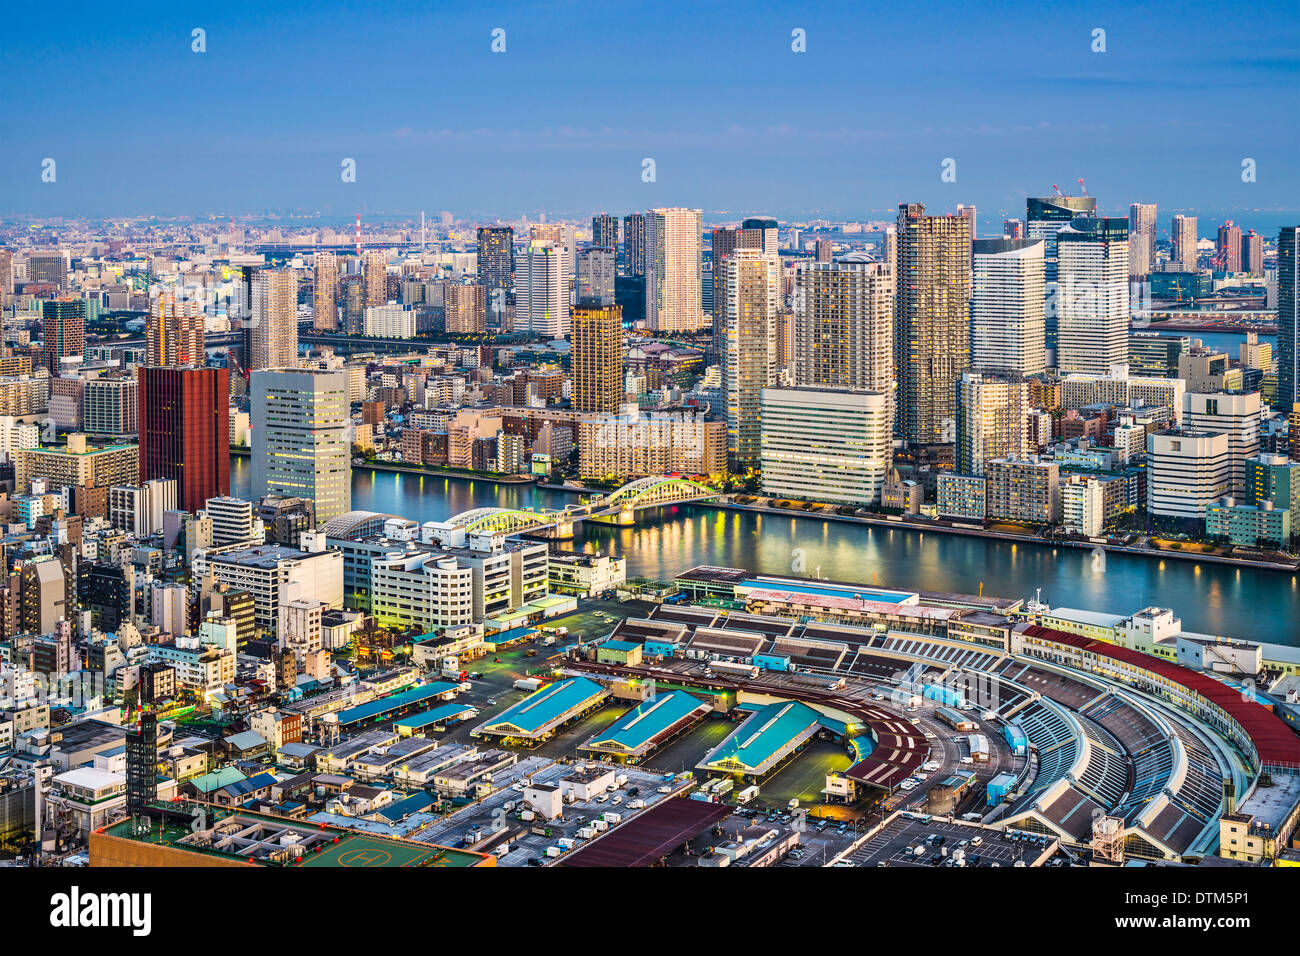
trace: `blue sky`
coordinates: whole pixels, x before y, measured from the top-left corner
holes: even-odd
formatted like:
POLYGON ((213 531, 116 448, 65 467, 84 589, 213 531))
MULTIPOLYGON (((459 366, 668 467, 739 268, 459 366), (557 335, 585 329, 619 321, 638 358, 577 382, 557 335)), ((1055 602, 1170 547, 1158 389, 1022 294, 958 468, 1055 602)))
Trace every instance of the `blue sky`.
POLYGON ((541 4, 320 3, 303 13, 270 11, 265 4, 13 4, 0 45, 7 104, 0 117, 0 215, 242 214, 295 208, 339 217, 447 209, 462 217, 575 214, 681 204, 734 214, 765 212, 782 217, 883 215, 900 201, 923 201, 936 210, 974 201, 983 222, 1022 212, 1024 195, 1048 195, 1054 182, 1070 192, 1082 176, 1105 213, 1123 215, 1131 201, 1156 201, 1165 210, 1255 210, 1270 222, 1300 207, 1300 31, 1295 3, 1071 4, 1046 11, 1031 3, 598 4, 557 1, 541 4), (207 53, 190 52, 194 27, 206 29, 207 53), (45 156, 58 162, 55 184, 39 179, 45 156), (356 183, 339 179, 344 156, 357 161, 356 183), (1244 157, 1257 160, 1257 182, 1240 181, 1244 157), (940 182, 940 163, 955 158, 957 182, 940 182), (506 29, 506 53, 491 52, 491 30, 506 29), (794 28, 806 30, 807 53, 790 50, 794 28), (1092 53, 1093 28, 1105 29, 1106 53, 1092 53), (640 179, 645 156, 656 162, 656 182, 640 179))

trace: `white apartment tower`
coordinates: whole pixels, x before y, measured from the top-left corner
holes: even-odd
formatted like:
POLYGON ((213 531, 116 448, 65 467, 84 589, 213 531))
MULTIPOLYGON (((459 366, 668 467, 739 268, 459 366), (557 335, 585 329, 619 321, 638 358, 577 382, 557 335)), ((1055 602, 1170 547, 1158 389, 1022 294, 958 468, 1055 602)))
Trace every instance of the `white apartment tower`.
POLYGON ((1241 498, 1246 497, 1246 461, 1260 453, 1261 399, 1259 392, 1241 393, 1218 392, 1214 393, 1190 392, 1184 395, 1183 428, 1227 435, 1230 466, 1230 495, 1241 498))
POLYGON ((1062 374, 1078 372, 1100 375, 1108 373, 1112 366, 1128 364, 1129 305, 1127 220, 1120 218, 1099 218, 1083 217, 1076 219, 1057 233, 1058 280, 1057 301, 1057 329, 1058 367, 1062 374))
POLYGON ((558 339, 567 336, 570 330, 570 305, 568 261, 566 252, 562 246, 550 242, 534 241, 517 257, 515 277, 516 281, 516 295, 514 331, 535 333, 549 339, 558 339))
POLYGON ((975 240, 972 244, 973 262, 971 324, 972 331, 971 352, 972 367, 975 372, 1028 376, 1040 374, 1046 370, 1044 278, 1044 240, 1000 239, 975 240))

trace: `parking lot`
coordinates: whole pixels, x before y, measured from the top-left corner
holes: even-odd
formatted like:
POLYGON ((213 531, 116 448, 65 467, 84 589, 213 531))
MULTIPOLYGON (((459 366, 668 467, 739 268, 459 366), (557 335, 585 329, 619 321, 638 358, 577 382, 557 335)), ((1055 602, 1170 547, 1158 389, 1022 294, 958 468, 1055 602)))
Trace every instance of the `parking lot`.
POLYGON ((925 866, 956 865, 947 862, 959 848, 963 851, 966 866, 1014 867, 1019 860, 1026 866, 1039 865, 1055 852, 1056 842, 1053 838, 1020 839, 1020 835, 935 817, 927 823, 899 815, 888 821, 883 828, 855 849, 846 859, 854 866, 925 866), (917 846, 924 848, 920 856, 914 852, 917 846), (932 838, 931 845, 926 845, 926 838, 932 838))

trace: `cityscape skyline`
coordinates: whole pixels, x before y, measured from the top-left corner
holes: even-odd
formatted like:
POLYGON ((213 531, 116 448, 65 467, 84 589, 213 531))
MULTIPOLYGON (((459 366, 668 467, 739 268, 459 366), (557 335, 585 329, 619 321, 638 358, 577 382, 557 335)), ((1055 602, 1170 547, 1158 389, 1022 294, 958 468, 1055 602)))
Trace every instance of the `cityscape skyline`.
MULTIPOLYGON (((227 904, 226 876, 274 875, 279 899, 229 925, 297 931, 313 870, 362 905, 412 868, 547 868, 559 883, 592 868, 859 868, 899 896, 894 869, 997 868, 1009 888, 1018 869, 1112 871, 1070 919, 1076 928, 1294 929, 1289 910, 1245 889, 1300 861, 1300 129, 1300 34, 1293 6, 977 5, 612 5, 502 2, 483 9, 328 3, 291 14, 237 0, 216 9, 55 3, 6 18, 10 95, 0 130, 0 737, 0 872, 22 867, 53 928, 113 928, 175 940, 227 904)), ((323 914, 375 947, 408 915, 399 903, 380 920, 323 914)), ((1065 923, 1046 895, 1027 899, 1031 942, 1065 923)), ((861 875, 834 881, 860 904, 872 890, 861 875)))

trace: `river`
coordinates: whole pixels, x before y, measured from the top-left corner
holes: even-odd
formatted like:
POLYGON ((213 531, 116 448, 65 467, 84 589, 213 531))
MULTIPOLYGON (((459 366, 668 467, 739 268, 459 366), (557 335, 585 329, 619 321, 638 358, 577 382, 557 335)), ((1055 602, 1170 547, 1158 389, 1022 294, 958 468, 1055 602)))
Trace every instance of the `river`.
MULTIPOLYGON (((1174 608, 1188 631, 1300 645, 1300 581, 1290 573, 1110 553, 1100 568, 1088 551, 910 530, 862 527, 818 518, 775 517, 684 504, 642 514, 643 522, 632 529, 580 522, 572 548, 626 555, 629 575, 665 579, 694 565, 711 564, 785 575, 802 566, 805 575, 905 589, 979 593, 1030 598, 1041 588, 1043 599, 1053 605, 1122 614, 1150 605, 1174 608)), ((437 520, 480 506, 557 509, 577 497, 525 485, 355 469, 352 484, 353 509, 395 513, 418 521, 437 520)), ((248 459, 236 455, 232 459, 232 495, 248 498, 251 473, 248 459)))

